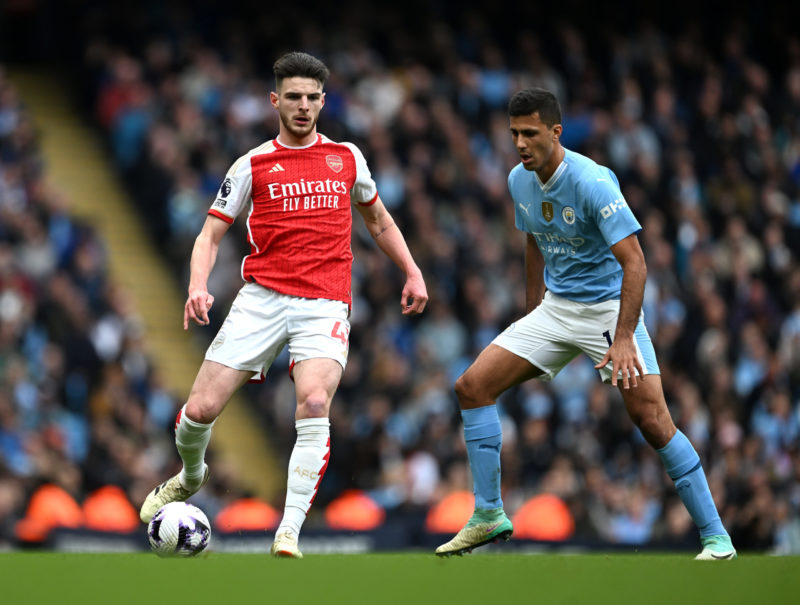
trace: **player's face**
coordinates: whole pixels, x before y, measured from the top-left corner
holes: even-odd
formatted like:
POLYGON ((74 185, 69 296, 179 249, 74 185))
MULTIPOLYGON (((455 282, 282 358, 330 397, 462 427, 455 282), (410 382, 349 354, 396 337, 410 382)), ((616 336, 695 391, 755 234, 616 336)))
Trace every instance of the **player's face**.
POLYGON ((510 130, 513 142, 518 152, 524 168, 530 171, 536 171, 545 182, 551 176, 558 166, 562 158, 557 152, 560 148, 559 137, 563 128, 558 123, 549 128, 540 120, 538 112, 525 116, 510 116, 510 130))
POLYGON ((289 138, 291 143, 302 145, 308 143, 310 138, 316 135, 316 125, 320 111, 324 104, 324 96, 321 83, 312 78, 298 77, 293 77, 282 80, 278 92, 270 92, 270 99, 273 106, 278 110, 281 123, 281 134, 289 138))

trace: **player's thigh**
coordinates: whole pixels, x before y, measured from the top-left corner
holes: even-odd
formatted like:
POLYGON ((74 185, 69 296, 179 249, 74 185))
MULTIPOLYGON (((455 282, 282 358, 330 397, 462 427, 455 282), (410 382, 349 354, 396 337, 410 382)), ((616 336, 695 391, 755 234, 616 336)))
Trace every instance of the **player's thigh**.
POLYGON ((292 367, 292 376, 295 381, 297 401, 296 418, 323 417, 328 415, 330 403, 346 366, 349 344, 350 325, 348 319, 349 309, 345 303, 332 300, 295 298, 287 321, 289 338, 288 343, 292 367))
POLYGON ((213 361, 206 360, 202 363, 194 382, 187 403, 187 416, 196 421, 206 423, 213 421, 221 412, 234 392, 239 388, 249 379, 251 372, 235 369, 213 361))
MULTIPOLYGON (((496 337, 492 343, 510 352, 526 361, 532 366, 541 371, 541 379, 550 380, 568 363, 580 353, 580 348, 573 342, 568 323, 564 321, 557 299, 547 291, 543 302, 530 313, 512 324, 496 337)), ((501 367, 496 368, 502 372, 501 367)))
POLYGON ((291 305, 291 298, 252 283, 243 286, 237 295, 222 326, 206 352, 205 359, 236 369, 250 372, 253 379, 261 379, 287 342, 286 314, 291 305))
MULTIPOLYGON (((575 340, 578 345, 595 363, 599 363, 604 357, 616 336, 615 332, 619 314, 619 301, 614 300, 583 306, 573 317, 575 340)), ((653 345, 644 323, 643 313, 641 313, 633 337, 639 361, 646 375, 652 374, 656 375, 660 374, 653 345)), ((610 364, 599 370, 601 378, 604 382, 610 382, 612 370, 610 364)))
POLYGON ((349 339, 350 325, 348 320, 349 310, 345 303, 332 300, 295 298, 287 319, 289 353, 293 367, 306 360, 317 359, 328 359, 337 362, 343 371, 346 366, 349 349, 349 339))
POLYGON ((462 407, 469 407, 485 405, 487 401, 493 401, 509 388, 524 381, 540 376, 542 371, 525 359, 514 353, 496 344, 489 344, 456 382, 456 390, 462 407))

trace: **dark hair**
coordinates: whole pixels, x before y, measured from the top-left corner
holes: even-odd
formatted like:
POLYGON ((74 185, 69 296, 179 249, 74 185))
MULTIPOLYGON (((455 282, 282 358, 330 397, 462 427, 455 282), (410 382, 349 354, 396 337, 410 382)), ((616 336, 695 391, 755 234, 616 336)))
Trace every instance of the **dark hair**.
POLYGON ((560 124, 562 119, 560 106, 554 94, 542 88, 528 88, 515 93, 511 98, 508 105, 508 113, 511 117, 532 115, 534 113, 539 113, 539 119, 549 128, 552 128, 556 124, 560 124))
POLYGON ((309 54, 302 52, 289 52, 276 60, 273 66, 276 82, 276 86, 278 89, 285 78, 298 77, 304 77, 313 79, 324 85, 330 73, 329 69, 323 62, 309 54))

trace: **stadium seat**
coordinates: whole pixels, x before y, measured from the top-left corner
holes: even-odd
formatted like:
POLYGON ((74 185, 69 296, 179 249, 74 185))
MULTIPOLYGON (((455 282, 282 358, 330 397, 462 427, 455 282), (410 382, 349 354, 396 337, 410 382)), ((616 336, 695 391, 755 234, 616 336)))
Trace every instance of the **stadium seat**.
POLYGON ((241 531, 255 531, 272 530, 278 526, 281 516, 278 511, 266 502, 256 498, 242 498, 232 502, 221 509, 214 519, 215 530, 225 533, 241 531))
POLYGON ((84 522, 84 515, 80 506, 68 492, 59 486, 51 484, 44 484, 36 490, 30 499, 24 518, 17 522, 14 533, 21 542, 41 542, 45 540, 52 529, 58 527, 77 528, 82 526, 84 522))
POLYGON ((470 492, 464 490, 451 493, 438 503, 431 507, 426 518, 426 531, 433 533, 453 533, 459 531, 471 517, 474 509, 474 495, 470 492))
POLYGON ((386 515, 384 509, 373 500, 365 493, 359 490, 347 490, 341 494, 326 507, 324 515, 327 524, 331 529, 361 531, 367 531, 377 528, 384 522, 386 515))
POLYGON ((83 507, 85 526, 89 529, 111 532, 129 532, 134 531, 138 528, 140 523, 138 513, 128 499, 124 491, 119 486, 109 485, 100 488, 91 493, 84 502, 83 507))
POLYGON ((540 494, 530 499, 518 509, 512 520, 514 527, 514 537, 536 540, 553 541, 563 541, 569 539, 574 533, 575 525, 573 517, 569 509, 562 499, 552 494, 540 494))

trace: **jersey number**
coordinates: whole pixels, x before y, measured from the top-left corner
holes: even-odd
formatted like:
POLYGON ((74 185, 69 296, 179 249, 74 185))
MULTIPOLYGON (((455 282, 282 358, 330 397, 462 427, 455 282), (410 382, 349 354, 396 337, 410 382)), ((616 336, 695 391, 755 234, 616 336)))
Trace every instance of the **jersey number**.
POLYGON ((331 333, 331 337, 341 340, 344 345, 347 345, 348 339, 348 333, 346 329, 341 329, 341 322, 337 321, 334 325, 331 333))
POLYGON ((604 336, 608 343, 609 347, 612 345, 612 340, 609 329, 602 334, 604 336))

